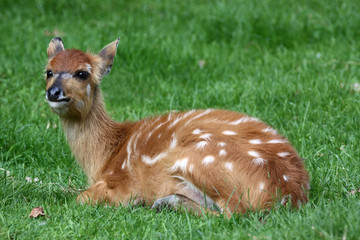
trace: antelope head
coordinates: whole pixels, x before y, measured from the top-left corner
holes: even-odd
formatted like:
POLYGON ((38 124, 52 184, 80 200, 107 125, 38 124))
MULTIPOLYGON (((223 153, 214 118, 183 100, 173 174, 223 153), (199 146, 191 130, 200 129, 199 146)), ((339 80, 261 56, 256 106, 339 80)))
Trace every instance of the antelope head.
POLYGON ((82 120, 88 115, 97 99, 98 90, 98 86, 102 77, 110 72, 116 52, 119 41, 118 39, 104 47, 99 54, 92 54, 73 49, 65 50, 63 42, 61 38, 55 37, 51 41, 47 50, 48 62, 45 75, 46 83, 46 98, 52 110, 61 117, 69 119, 82 120))

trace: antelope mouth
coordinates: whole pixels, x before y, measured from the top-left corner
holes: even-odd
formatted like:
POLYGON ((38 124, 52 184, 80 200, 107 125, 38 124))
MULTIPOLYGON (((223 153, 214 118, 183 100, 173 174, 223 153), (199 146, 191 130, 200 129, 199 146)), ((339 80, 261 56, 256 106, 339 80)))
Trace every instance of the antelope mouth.
POLYGON ((51 102, 69 102, 70 100, 70 98, 63 98, 53 101, 48 101, 51 102))
POLYGON ((53 109, 60 109, 65 107, 68 106, 69 102, 70 102, 70 98, 62 98, 64 99, 59 99, 55 101, 52 101, 48 100, 48 102, 49 106, 53 109))

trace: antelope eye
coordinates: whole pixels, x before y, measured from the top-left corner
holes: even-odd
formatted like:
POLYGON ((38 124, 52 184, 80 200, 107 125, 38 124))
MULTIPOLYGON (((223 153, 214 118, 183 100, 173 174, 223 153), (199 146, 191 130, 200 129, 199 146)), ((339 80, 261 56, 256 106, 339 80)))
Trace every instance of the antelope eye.
POLYGON ((52 71, 51 70, 47 70, 46 75, 47 75, 47 79, 52 77, 53 75, 52 71))
POLYGON ((86 80, 89 76, 89 73, 86 71, 79 71, 75 73, 74 76, 75 77, 82 80, 86 80))

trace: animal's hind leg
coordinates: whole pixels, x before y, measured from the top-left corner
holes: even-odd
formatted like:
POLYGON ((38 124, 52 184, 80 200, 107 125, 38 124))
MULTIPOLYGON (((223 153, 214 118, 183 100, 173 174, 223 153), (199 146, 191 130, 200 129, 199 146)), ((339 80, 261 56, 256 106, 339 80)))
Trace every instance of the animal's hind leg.
POLYGON ((153 204, 151 208, 153 209, 157 209, 159 211, 165 208, 169 208, 177 210, 182 210, 193 213, 196 215, 203 215, 206 213, 210 213, 216 215, 220 214, 218 209, 212 209, 215 207, 211 206, 207 206, 210 208, 205 208, 204 206, 200 205, 188 198, 182 195, 170 195, 156 200, 153 204))

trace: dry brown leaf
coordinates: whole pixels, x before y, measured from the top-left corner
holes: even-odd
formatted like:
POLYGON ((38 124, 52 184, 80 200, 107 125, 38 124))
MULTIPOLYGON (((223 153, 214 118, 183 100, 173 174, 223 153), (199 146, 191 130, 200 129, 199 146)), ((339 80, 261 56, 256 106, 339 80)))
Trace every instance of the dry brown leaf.
POLYGON ((355 196, 355 195, 358 191, 360 194, 360 188, 358 189, 351 190, 348 194, 348 197, 352 197, 355 196))
POLYGON ((35 207, 35 209, 34 207, 29 215, 30 218, 36 218, 40 216, 45 216, 44 211, 42 207, 35 207))
POLYGON ((204 60, 199 60, 198 63, 199 67, 202 68, 206 65, 206 61, 204 60))

